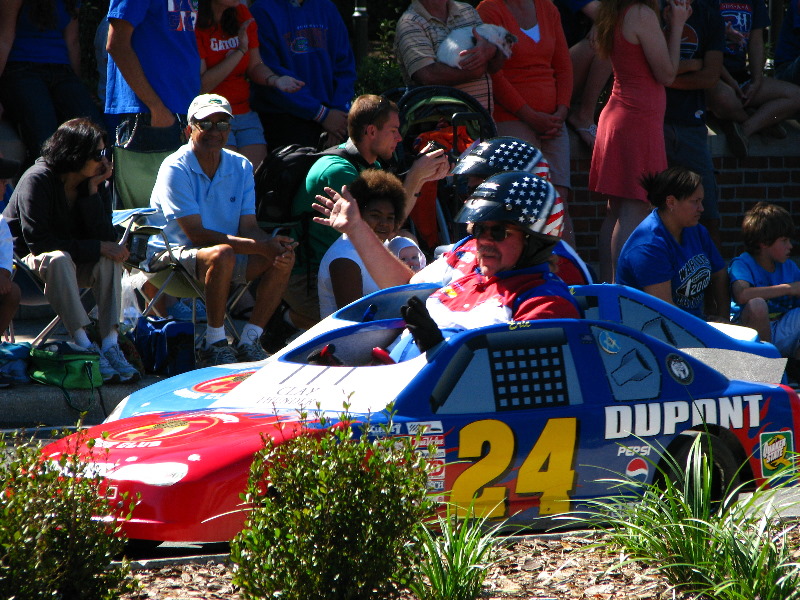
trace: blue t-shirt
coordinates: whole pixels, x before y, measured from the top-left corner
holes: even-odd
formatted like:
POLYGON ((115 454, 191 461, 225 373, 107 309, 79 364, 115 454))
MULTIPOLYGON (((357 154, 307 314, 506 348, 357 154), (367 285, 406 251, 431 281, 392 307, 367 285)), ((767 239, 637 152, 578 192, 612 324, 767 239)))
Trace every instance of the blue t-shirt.
MULTIPOLYGON (((800 281, 800 268, 790 259, 780 263, 775 263, 775 270, 771 272, 767 271, 757 263, 751 254, 745 252, 732 260, 728 269, 731 286, 736 281, 743 281, 748 283, 753 287, 767 287, 800 281)), ((800 298, 793 296, 787 295, 775 298, 766 299, 770 320, 778 319, 785 313, 794 308, 800 306, 800 298)), ((731 294, 731 319, 738 322, 743 306, 736 303, 731 294)))
MULTIPOLYGON (((155 225, 165 226, 164 233, 172 245, 192 246, 191 242, 175 219, 182 217, 199 214, 204 228, 230 235, 237 235, 241 216, 255 214, 255 196, 252 164, 240 154, 223 149, 219 166, 213 178, 209 179, 198 162, 190 141, 164 160, 159 170, 149 204, 160 212, 147 219, 155 225)), ((165 249, 160 236, 151 236, 149 246, 151 254, 165 249)))
POLYGON ((11 62, 30 62, 50 64, 70 64, 69 55, 64 36, 64 30, 73 18, 67 11, 63 0, 56 0, 55 4, 56 12, 56 22, 55 27, 49 29, 41 30, 30 21, 30 9, 31 3, 23 2, 17 21, 14 41, 7 60, 11 62))
MULTIPOLYGON (((148 81, 156 93, 171 112, 185 115, 191 102, 200 92, 200 62, 194 29, 197 13, 196 0, 111 0, 108 18, 125 20, 134 27, 131 43, 148 81)), ((123 77, 110 54, 107 66, 107 82, 105 112, 111 114, 148 113, 149 109, 135 94, 123 77)))
POLYGON ((764 0, 720 0, 719 6, 722 17, 726 24, 730 24, 733 29, 743 34, 744 38, 744 44, 740 45, 730 41, 726 41, 724 57, 724 66, 732 75, 741 74, 747 70, 747 45, 749 41, 751 31, 765 28, 770 25, 769 14, 764 0))
POLYGON ((680 244, 668 231, 661 220, 657 209, 654 209, 633 232, 622 248, 618 262, 616 274, 617 283, 640 289, 667 281, 671 282, 673 304, 700 318, 704 316, 704 300, 705 292, 711 281, 711 275, 723 269, 725 264, 704 226, 700 225, 684 228, 680 244))
POLYGON ((790 4, 785 13, 775 50, 774 60, 776 65, 780 65, 784 63, 793 61, 800 56, 800 3, 796 0, 791 0, 790 4))
POLYGON ((278 75, 290 75, 305 82, 305 86, 293 94, 283 93, 274 88, 252 84, 251 106, 258 112, 289 113, 301 119, 322 121, 330 108, 348 111, 353 98, 356 78, 355 61, 346 27, 335 5, 329 0, 306 0, 299 6, 287 0, 256 0, 249 9, 257 24, 261 56, 264 63, 278 75))
MULTIPOLYGON (((723 52, 725 47, 725 27, 721 16, 715 5, 706 0, 692 0, 692 13, 684 26, 681 38, 680 60, 704 59, 706 52, 711 51, 723 52)), ((666 87, 666 101, 665 123, 683 126, 703 126, 705 122, 706 105, 704 89, 685 90, 666 87)))

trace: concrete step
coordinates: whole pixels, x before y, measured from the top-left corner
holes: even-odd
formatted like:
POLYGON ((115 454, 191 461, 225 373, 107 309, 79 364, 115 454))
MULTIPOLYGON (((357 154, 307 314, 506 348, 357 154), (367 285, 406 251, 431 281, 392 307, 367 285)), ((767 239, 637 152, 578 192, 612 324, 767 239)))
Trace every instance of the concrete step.
MULTIPOLYGON (((97 424, 104 420, 107 412, 111 412, 121 400, 135 391, 158 381, 162 377, 147 375, 138 382, 133 384, 104 385, 99 389, 103 400, 102 405, 96 392, 93 400, 91 390, 69 390, 72 407, 67 402, 63 392, 58 388, 34 383, 19 385, 8 388, 0 389, 0 429, 11 428, 46 426, 57 427, 75 425, 84 410, 84 424, 97 424)), ((46 311, 35 318, 17 318, 14 322, 16 342, 31 342, 50 320, 50 314, 46 311)), ((51 339, 65 339, 65 330, 57 328, 51 339)))

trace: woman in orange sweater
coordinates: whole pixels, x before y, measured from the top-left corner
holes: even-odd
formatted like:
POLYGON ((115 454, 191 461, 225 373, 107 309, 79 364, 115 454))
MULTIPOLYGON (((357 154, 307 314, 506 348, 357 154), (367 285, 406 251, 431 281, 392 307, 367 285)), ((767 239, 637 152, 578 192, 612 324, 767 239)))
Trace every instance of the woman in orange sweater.
MULTIPOLYGON (((493 113, 500 134, 524 139, 541 149, 550 166, 551 181, 563 200, 567 199, 570 186, 570 160, 569 139, 565 123, 571 99, 573 80, 571 61, 558 10, 550 0, 483 0, 476 9, 484 22, 503 26, 518 38, 511 56, 500 71, 492 75, 495 101, 493 113)), ((565 205, 565 219, 563 237, 571 246, 575 245, 572 223, 565 205)))

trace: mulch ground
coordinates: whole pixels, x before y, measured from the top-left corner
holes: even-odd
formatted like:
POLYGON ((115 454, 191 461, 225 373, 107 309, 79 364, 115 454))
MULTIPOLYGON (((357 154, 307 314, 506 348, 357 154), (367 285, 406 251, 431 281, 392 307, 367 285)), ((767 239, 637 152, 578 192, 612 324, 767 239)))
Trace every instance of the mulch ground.
MULTIPOLYGON (((501 552, 501 559, 489 572, 485 581, 482 599, 539 599, 552 598, 565 599, 664 600, 681 598, 674 595, 664 579, 654 571, 635 564, 623 565, 625 556, 610 553, 599 534, 590 537, 568 536, 556 540, 529 538, 520 540, 501 552)), ((242 600, 232 582, 231 565, 210 563, 203 565, 185 565, 138 572, 134 574, 141 584, 141 593, 123 596, 123 600, 166 600, 192 598, 242 600)))

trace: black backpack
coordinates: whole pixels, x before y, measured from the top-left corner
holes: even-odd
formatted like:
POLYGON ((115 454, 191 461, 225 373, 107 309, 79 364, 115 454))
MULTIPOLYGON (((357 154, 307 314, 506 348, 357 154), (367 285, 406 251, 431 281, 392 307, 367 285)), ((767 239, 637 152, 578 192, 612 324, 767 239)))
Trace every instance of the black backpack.
POLYGON ((305 182, 308 173, 314 163, 323 156, 332 155, 344 158, 360 170, 369 166, 360 155, 348 152, 346 148, 333 147, 322 152, 317 151, 314 147, 293 144, 273 149, 255 171, 256 218, 259 222, 276 225, 286 224, 300 221, 302 215, 293 213, 292 206, 297 192, 305 182))

